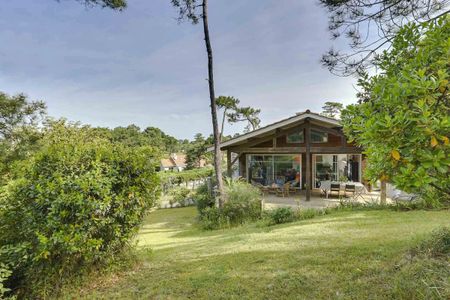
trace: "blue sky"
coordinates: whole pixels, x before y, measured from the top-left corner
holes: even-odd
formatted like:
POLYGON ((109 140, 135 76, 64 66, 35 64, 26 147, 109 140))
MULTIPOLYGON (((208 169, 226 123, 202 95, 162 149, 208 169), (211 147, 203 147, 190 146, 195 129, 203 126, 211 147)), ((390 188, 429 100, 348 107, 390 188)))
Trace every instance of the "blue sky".
MULTIPOLYGON (((50 115, 97 126, 116 127, 133 123, 141 127, 155 126, 178 138, 191 138, 198 132, 209 135, 211 126, 207 82, 206 56, 201 26, 188 23, 177 24, 176 11, 170 4, 170 0, 129 0, 128 8, 123 13, 99 8, 88 9, 74 0, 23 0, 3 2, 0 9, 0 90, 10 94, 24 92, 32 99, 45 100, 50 115)), ((242 104, 261 108, 262 126, 307 109, 319 112, 324 101, 340 101, 347 104, 355 101, 355 78, 341 78, 332 75, 319 64, 321 54, 335 44, 327 31, 327 19, 325 11, 316 1, 277 0, 210 0, 210 24, 215 62, 216 95, 233 95, 240 99, 242 104)), ((226 129, 226 134, 238 132, 244 127, 235 125, 226 129)))

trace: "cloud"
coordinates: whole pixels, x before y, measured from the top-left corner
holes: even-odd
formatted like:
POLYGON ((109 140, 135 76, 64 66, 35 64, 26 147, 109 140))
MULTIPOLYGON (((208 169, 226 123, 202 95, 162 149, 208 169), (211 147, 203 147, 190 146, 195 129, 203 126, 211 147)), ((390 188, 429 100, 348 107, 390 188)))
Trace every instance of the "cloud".
MULTIPOLYGON (((179 138, 192 138, 197 131, 208 135, 211 131, 206 59, 201 25, 177 24, 175 11, 166 0, 155 1, 141 0, 130 1, 129 8, 120 14, 106 9, 87 9, 73 1, 24 0, 6 2, 2 7, 4 16, 0 21, 0 81, 1 89, 9 93, 23 92, 47 102, 50 114, 101 126, 124 126, 133 123, 142 127, 155 126, 179 138)), ((218 1, 210 4, 210 21, 214 54, 217 95, 232 95, 240 98, 243 105, 251 105, 262 109, 262 122, 266 124, 306 109, 319 110, 325 101, 338 100, 348 103, 354 101, 353 78, 336 78, 320 66, 320 56, 331 44, 324 10, 311 1, 286 0, 282 1, 251 0, 247 1, 218 1)), ((243 129, 238 125, 226 129, 231 133, 243 129)))

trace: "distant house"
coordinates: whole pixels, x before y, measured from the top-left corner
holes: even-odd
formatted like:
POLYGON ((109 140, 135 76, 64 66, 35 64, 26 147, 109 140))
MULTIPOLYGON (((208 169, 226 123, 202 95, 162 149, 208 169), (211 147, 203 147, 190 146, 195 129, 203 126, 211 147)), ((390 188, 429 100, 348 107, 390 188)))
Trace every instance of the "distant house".
POLYGON ((356 182, 362 182, 363 163, 362 150, 352 143, 348 142, 342 130, 342 126, 339 120, 329 118, 307 110, 288 118, 236 137, 221 144, 221 150, 227 151, 227 170, 230 177, 232 173, 232 166, 235 162, 238 166, 238 174, 252 183, 262 186, 269 186, 275 184, 281 185, 288 181, 293 182, 301 189, 306 191, 306 199, 309 200, 311 191, 319 188, 322 181, 337 181, 346 180, 356 182))
POLYGON ((178 172, 183 171, 186 167, 186 154, 182 153, 172 153, 168 158, 162 159, 161 158, 160 166, 160 170, 163 171, 174 171, 178 172))

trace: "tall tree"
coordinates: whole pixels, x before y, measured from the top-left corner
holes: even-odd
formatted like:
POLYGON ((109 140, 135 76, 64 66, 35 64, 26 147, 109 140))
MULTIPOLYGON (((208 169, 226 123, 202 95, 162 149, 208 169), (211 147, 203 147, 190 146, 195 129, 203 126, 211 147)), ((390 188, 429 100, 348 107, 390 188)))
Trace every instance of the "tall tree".
POLYGON ((190 144, 186 154, 186 159, 187 169, 191 169, 200 167, 201 165, 201 161, 206 159, 207 153, 207 142, 206 140, 201 133, 197 133, 194 138, 194 139, 190 144))
POLYGON ((334 39, 343 36, 349 39, 350 52, 344 53, 332 49, 322 56, 322 62, 332 73, 342 76, 346 76, 358 73, 362 73, 372 66, 380 51, 390 47, 394 38, 401 27, 410 22, 419 24, 433 20, 440 16, 448 13, 449 1, 445 0, 320 0, 320 3, 329 11, 329 28, 334 39))
POLYGON ((245 129, 246 132, 259 128, 260 123, 259 114, 261 109, 257 109, 250 107, 239 107, 240 100, 236 98, 229 96, 219 96, 216 100, 217 108, 222 110, 222 119, 220 135, 222 141, 224 129, 225 120, 226 121, 231 124, 239 122, 247 122, 245 129))
POLYGON ((327 117, 334 118, 335 118, 341 115, 340 114, 343 108, 343 104, 338 102, 334 102, 328 101, 329 102, 325 102, 324 106, 322 106, 322 112, 321 114, 327 117))
POLYGON ((380 178, 394 183, 399 189, 419 195, 431 202, 440 201, 450 203, 450 75, 449 71, 450 35, 450 16, 440 18, 437 22, 432 22, 422 25, 409 24, 400 30, 398 35, 393 41, 392 51, 384 51, 380 56, 377 66, 381 72, 373 76, 360 79, 359 84, 363 91, 359 96, 364 98, 357 104, 349 105, 342 113, 342 120, 346 134, 359 145, 363 147, 368 157, 366 176, 372 179, 380 178))
POLYGON ((208 21, 208 0, 171 0, 174 7, 178 8, 180 21, 185 19, 190 21, 196 25, 201 18, 203 23, 203 27, 205 46, 207 52, 208 64, 208 82, 210 101, 211 116, 212 120, 214 141, 214 163, 215 175, 217 183, 218 197, 218 206, 221 208, 224 202, 223 187, 223 183, 221 163, 220 136, 217 114, 217 109, 214 85, 213 58, 213 54, 210 37, 208 21))
POLYGON ((37 142, 40 137, 40 132, 36 129, 40 123, 44 118, 46 113, 46 105, 41 101, 29 101, 27 97, 22 94, 11 96, 0 92, 0 176, 4 175, 8 173, 13 162, 24 158, 37 147, 37 142))

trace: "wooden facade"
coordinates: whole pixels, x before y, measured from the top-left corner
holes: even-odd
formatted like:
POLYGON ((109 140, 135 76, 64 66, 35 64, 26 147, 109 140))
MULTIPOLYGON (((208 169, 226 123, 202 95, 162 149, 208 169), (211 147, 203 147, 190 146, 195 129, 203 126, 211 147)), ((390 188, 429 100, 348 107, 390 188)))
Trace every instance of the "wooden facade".
POLYGON ((288 119, 273 124, 243 135, 223 143, 221 149, 227 152, 227 172, 230 177, 232 173, 232 166, 236 164, 239 166, 239 177, 248 178, 247 169, 248 163, 246 158, 250 155, 277 155, 286 154, 301 155, 301 178, 302 186, 301 188, 305 190, 306 200, 310 200, 313 183, 313 156, 319 154, 347 154, 349 155, 362 153, 361 149, 348 142, 343 132, 338 120, 324 117, 317 114, 306 111, 288 119), (291 133, 303 133, 303 139, 301 142, 289 143, 287 137, 291 133), (327 136, 326 141, 318 142, 311 139, 311 132, 319 132, 327 136))

